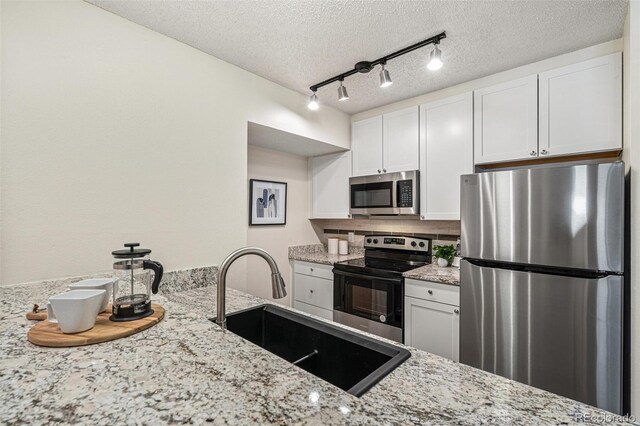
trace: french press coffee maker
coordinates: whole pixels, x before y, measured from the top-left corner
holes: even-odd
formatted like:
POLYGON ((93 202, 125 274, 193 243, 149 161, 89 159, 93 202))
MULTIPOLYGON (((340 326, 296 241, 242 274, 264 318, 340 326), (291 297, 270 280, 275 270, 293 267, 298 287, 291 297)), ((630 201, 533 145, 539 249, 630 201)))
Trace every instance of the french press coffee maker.
POLYGON ((114 285, 111 321, 130 321, 146 317, 153 314, 150 297, 152 292, 156 295, 163 275, 163 266, 158 262, 150 260, 146 257, 151 253, 150 249, 138 248, 140 243, 126 243, 124 249, 116 250, 111 253, 116 259, 113 266, 117 281, 114 285), (151 280, 151 271, 153 271, 153 280, 151 280))

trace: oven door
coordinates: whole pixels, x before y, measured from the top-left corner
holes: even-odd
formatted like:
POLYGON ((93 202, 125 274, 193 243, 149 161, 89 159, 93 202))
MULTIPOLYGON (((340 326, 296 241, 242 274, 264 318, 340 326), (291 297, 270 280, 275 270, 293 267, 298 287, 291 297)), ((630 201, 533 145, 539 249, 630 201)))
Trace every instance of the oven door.
POLYGON ((334 320, 341 323, 402 343, 403 311, 403 278, 384 278, 338 270, 334 269, 334 320))

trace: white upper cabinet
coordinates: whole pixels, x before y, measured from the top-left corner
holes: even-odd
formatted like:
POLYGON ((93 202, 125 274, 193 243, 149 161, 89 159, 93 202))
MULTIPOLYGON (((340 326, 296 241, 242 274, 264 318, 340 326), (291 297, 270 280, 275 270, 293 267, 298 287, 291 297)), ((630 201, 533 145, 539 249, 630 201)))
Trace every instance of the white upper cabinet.
POLYGON ((537 133, 538 129, 537 98, 537 75, 532 75, 527 77, 474 91, 474 159, 476 164, 527 159, 538 156, 538 142, 537 133))
POLYGON ((383 167, 382 163, 383 141, 383 121, 382 116, 378 116, 372 118, 352 123, 353 176, 373 175, 381 172, 383 167))
POLYGON ((539 74, 539 136, 540 156, 553 156, 622 149, 622 54, 618 52, 610 55, 585 61, 539 74))
POLYGON ((351 175, 351 151, 340 153, 320 156, 312 158, 312 218, 349 218, 349 178, 351 175))
POLYGON ((372 175, 382 173, 415 170, 419 169, 419 116, 417 106, 352 123, 353 176, 372 175))
POLYGON ((473 96, 472 91, 464 94, 437 101, 424 104, 420 106, 420 173, 421 204, 420 209, 421 219, 430 220, 460 220, 460 175, 474 173, 473 156, 473 96))
POLYGON ((419 169, 419 118, 418 107, 413 107, 383 115, 383 154, 382 158, 383 172, 393 172, 415 170, 419 169))

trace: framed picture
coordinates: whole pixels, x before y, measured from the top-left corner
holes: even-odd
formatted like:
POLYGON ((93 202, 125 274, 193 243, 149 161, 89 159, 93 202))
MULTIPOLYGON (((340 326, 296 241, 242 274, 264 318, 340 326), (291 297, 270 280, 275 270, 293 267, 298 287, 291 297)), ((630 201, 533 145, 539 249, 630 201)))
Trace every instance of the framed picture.
POLYGON ((250 179, 249 222, 249 226, 264 225, 286 225, 286 213, 287 183, 279 182, 250 179))

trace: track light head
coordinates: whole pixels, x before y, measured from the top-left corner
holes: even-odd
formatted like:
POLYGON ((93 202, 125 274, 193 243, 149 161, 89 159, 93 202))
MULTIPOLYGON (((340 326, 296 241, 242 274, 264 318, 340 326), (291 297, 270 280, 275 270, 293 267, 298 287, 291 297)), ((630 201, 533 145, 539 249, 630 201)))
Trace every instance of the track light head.
POLYGON ((439 43, 435 43, 434 49, 431 51, 430 56, 430 60, 427 66, 428 70, 434 71, 439 70, 443 65, 441 58, 441 51, 438 47, 439 43))
POLYGON ((338 88, 338 100, 340 101, 344 101, 349 99, 348 93, 346 87, 343 86, 342 80, 340 80, 340 85, 338 88))
POLYGON ((315 90, 310 97, 310 99, 308 104, 308 108, 311 110, 318 110, 319 108, 318 98, 315 92, 315 90))
POLYGON ((380 87, 382 88, 390 86, 393 82, 390 76, 390 75, 389 71, 385 69, 385 63, 381 63, 382 68, 379 75, 380 79, 380 87))

